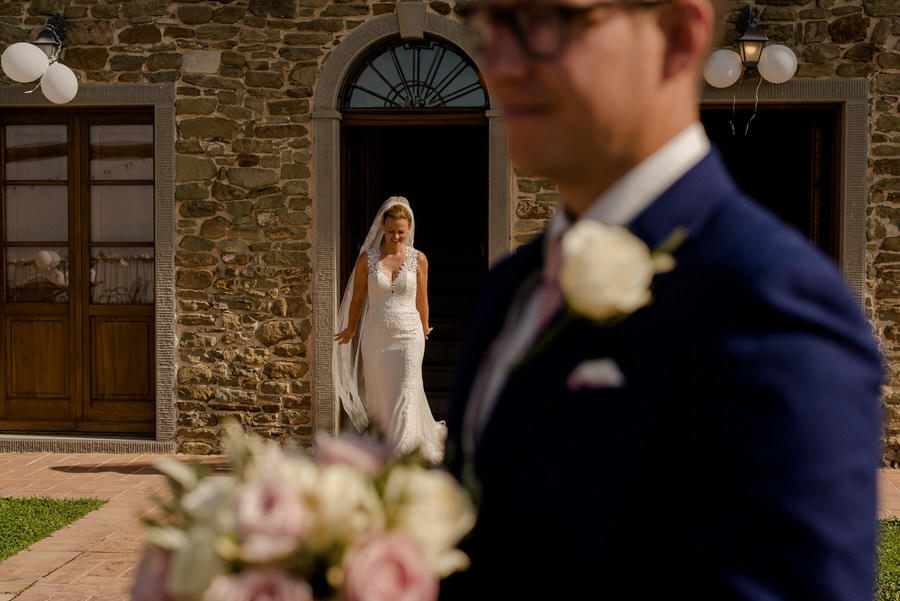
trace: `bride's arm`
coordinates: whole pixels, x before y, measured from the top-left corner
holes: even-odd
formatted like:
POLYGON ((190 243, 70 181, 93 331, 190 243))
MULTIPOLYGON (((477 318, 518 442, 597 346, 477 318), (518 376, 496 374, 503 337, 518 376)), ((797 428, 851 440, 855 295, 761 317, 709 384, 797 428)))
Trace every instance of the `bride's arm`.
POLYGON ((355 268, 354 283, 354 290, 348 314, 348 325, 343 331, 335 335, 335 341, 339 344, 344 344, 350 341, 353 337, 356 331, 359 319, 366 296, 367 292, 368 270, 368 257, 364 254, 359 257, 355 268))
POLYGON ((433 328, 429 327, 429 309, 427 291, 428 263, 424 254, 420 250, 418 254, 417 274, 416 305, 422 324, 426 341, 433 328))

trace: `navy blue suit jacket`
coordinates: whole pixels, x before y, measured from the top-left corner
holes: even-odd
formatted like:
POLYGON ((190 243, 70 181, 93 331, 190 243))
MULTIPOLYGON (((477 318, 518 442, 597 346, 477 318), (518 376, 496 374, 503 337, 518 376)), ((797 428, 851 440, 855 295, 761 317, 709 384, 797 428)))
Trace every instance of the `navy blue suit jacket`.
POLYGON ((695 600, 871 600, 876 524, 876 472, 880 450, 880 358, 870 328, 834 265, 808 242, 741 194, 714 151, 655 201, 629 227, 653 249, 681 226, 690 234, 675 253, 676 268, 654 278, 652 303, 612 327, 585 323, 565 331, 532 368, 508 380, 473 458, 460 453, 461 422, 471 385, 486 348, 497 335, 517 286, 541 266, 540 242, 525 247, 492 270, 481 293, 464 347, 449 415, 448 465, 459 475, 473 466, 482 494, 479 521, 465 545, 473 568, 444 582, 442 599, 655 599, 684 594, 695 600), (565 380, 584 359, 614 359, 626 379, 621 388, 569 390, 565 380))

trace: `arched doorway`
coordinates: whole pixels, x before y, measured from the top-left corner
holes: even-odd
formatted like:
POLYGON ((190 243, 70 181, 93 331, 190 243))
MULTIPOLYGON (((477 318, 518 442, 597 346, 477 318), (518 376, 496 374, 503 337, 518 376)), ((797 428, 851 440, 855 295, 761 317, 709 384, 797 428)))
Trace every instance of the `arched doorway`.
POLYGON ((434 330, 429 339, 423 365, 423 376, 430 407, 438 420, 445 416, 452 378, 462 341, 463 327, 472 293, 488 266, 488 244, 487 95, 472 61, 450 43, 427 36, 421 40, 403 40, 399 35, 372 47, 352 68, 341 91, 341 283, 346 281, 377 209, 388 196, 398 195, 408 197, 417 221, 416 247, 429 257, 430 322, 434 330))
POLYGON ((416 246, 428 255, 430 266, 429 291, 434 332, 425 358, 426 391, 437 418, 442 417, 462 332, 463 318, 477 282, 490 262, 506 254, 509 248, 509 165, 499 112, 492 110, 472 60, 471 37, 460 23, 425 11, 425 5, 402 4, 396 14, 380 16, 355 29, 333 52, 320 75, 313 114, 315 187, 314 194, 316 244, 315 397, 317 429, 333 432, 340 426, 340 408, 332 390, 332 364, 334 317, 349 269, 375 210, 388 195, 408 196, 418 219, 416 246))

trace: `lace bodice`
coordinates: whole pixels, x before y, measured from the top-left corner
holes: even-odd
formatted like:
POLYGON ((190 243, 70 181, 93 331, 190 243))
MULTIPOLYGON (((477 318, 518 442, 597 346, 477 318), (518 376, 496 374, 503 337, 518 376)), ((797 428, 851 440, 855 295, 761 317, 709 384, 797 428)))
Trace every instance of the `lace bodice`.
MULTIPOLYGON (((380 261, 380 254, 377 248, 368 252, 368 316, 373 327, 384 327, 406 331, 412 328, 421 328, 421 322, 416 306, 418 251, 408 246, 406 256, 395 279, 380 261)), ((370 334, 380 334, 370 330, 370 334)))

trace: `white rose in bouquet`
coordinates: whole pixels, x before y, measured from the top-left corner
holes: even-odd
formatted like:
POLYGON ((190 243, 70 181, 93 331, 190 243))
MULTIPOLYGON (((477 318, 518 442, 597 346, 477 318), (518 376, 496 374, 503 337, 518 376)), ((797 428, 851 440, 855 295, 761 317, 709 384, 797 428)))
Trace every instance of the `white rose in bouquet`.
POLYGON ((385 523, 384 512, 379 496, 370 478, 352 466, 344 464, 333 464, 322 469, 314 497, 318 514, 318 521, 314 530, 309 535, 309 545, 317 549, 322 549, 332 540, 349 541, 369 530, 383 528, 385 523))
POLYGON ((459 486, 456 480, 449 473, 439 470, 431 470, 416 466, 399 466, 392 471, 385 486, 385 504, 389 511, 392 525, 399 531, 404 532, 422 544, 431 567, 442 577, 468 567, 468 557, 456 548, 463 536, 471 530, 475 522, 475 510, 470 498, 459 486))

